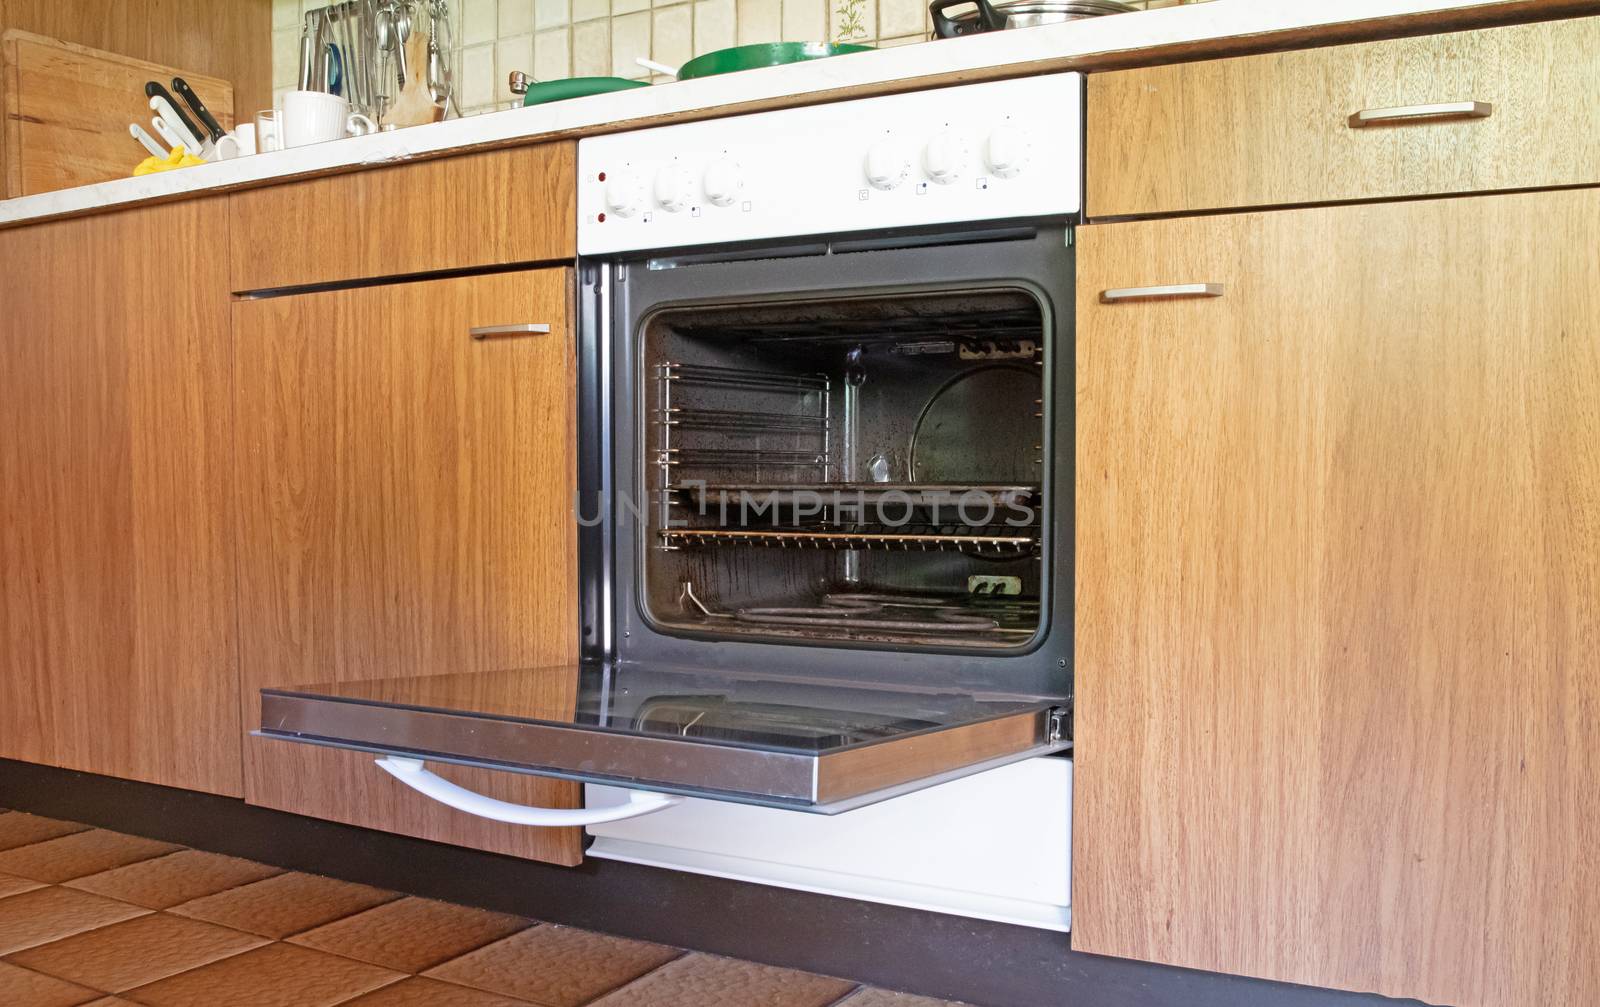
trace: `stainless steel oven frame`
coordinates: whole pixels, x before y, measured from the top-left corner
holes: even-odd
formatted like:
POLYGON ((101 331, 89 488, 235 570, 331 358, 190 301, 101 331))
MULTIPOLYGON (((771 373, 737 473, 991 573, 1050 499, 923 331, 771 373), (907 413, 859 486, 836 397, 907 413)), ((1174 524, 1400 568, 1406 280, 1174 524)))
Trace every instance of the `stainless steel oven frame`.
POLYGON ((585 659, 737 674, 755 667, 770 675, 898 688, 935 688, 1021 698, 1050 698, 1071 704, 1073 519, 1074 272, 1070 230, 1059 223, 817 242, 584 263, 580 376, 580 497, 593 516, 591 501, 625 493, 640 501, 648 495, 639 362, 641 327, 658 311, 686 306, 771 301, 827 296, 1005 288, 1025 291, 1039 303, 1046 329, 1044 397, 1044 512, 1041 547, 1045 565, 1040 631, 1025 649, 987 654, 827 641, 773 642, 716 639, 658 627, 646 614, 640 580, 644 528, 626 507, 608 509, 603 523, 580 529, 581 624, 585 659))

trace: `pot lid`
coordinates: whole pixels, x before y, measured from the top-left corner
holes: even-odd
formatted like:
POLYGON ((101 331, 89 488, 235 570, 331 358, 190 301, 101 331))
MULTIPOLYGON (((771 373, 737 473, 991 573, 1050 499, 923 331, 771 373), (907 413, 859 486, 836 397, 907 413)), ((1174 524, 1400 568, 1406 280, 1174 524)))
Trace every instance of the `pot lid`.
MULTIPOLYGON (((1065 19, 1094 17, 1109 14, 1130 12, 1138 9, 1117 0, 1001 0, 991 4, 994 9, 1007 15, 1049 14, 1060 15, 1065 19)), ((974 9, 950 16, 951 20, 960 22, 974 20, 978 15, 978 9, 974 9)))

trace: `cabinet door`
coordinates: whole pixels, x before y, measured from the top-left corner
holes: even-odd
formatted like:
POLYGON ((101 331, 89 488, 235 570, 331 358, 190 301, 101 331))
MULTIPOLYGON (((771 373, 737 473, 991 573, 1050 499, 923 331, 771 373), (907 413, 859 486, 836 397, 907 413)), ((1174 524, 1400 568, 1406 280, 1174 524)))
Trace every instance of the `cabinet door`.
POLYGON ((204 200, 0 231, 0 756, 233 796, 241 792, 235 634, 229 314, 226 260, 214 247, 223 201, 204 200))
POLYGON ((1578 190, 1097 226, 1079 231, 1074 948, 1086 951, 1460 1005, 1584 1004, 1600 994, 1600 466, 1600 191, 1578 190), (1170 283, 1221 283, 1221 297, 1101 303, 1106 289, 1170 283))
MULTIPOLYGON (((571 270, 559 268, 240 301, 234 306, 240 507, 240 636, 245 724, 259 726, 260 687, 530 667, 576 661, 578 632, 575 529, 575 350, 570 322, 571 270), (550 332, 474 340, 471 327, 547 323, 550 332)), ((251 802, 334 820, 561 863, 576 863, 581 854, 579 830, 532 829, 494 823, 455 812, 404 789, 362 754, 254 738, 246 746, 246 796, 251 802)), ((502 799, 556 807, 576 807, 580 789, 567 782, 441 766, 441 774, 502 799)))

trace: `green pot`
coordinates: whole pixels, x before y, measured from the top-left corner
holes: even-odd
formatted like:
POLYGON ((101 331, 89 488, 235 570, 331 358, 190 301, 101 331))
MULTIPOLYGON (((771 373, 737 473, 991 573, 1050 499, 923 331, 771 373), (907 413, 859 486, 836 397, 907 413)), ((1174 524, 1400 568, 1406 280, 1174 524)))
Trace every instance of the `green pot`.
POLYGON ((712 51, 690 60, 679 69, 676 79, 685 80, 739 71, 811 60, 850 53, 871 51, 873 47, 862 45, 807 42, 781 42, 747 45, 712 51))
POLYGON ((580 77, 531 83, 523 97, 524 107, 556 101, 607 93, 648 86, 648 82, 617 77, 580 77))

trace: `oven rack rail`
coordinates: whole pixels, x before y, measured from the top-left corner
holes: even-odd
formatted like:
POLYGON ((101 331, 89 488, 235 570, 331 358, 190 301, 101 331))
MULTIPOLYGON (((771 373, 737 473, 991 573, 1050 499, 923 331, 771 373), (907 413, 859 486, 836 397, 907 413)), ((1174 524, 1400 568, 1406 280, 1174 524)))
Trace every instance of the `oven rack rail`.
POLYGON ((918 531, 898 532, 830 531, 799 529, 724 529, 672 528, 657 531, 661 546, 666 549, 729 546, 830 550, 955 552, 964 554, 1010 558, 1025 558, 1038 554, 1040 543, 1036 535, 992 535, 963 532, 918 531))
POLYGON ((682 480, 684 472, 753 472, 760 476, 812 474, 826 478, 829 469, 830 379, 824 374, 800 374, 668 361, 655 366, 656 401, 650 413, 656 436, 653 455, 659 486, 670 486, 682 480))
MULTIPOLYGON (((762 507, 774 507, 781 511, 791 511, 799 507, 820 508, 822 513, 845 512, 860 508, 928 510, 936 507, 952 515, 980 506, 997 514, 1026 506, 1036 508, 1041 504, 1041 487, 1036 483, 989 484, 884 482, 797 482, 729 483, 695 481, 667 486, 668 498, 680 506, 698 508, 702 513, 717 512, 720 508, 749 501, 762 507)), ((965 523, 973 523, 972 518, 963 516, 965 523)))

